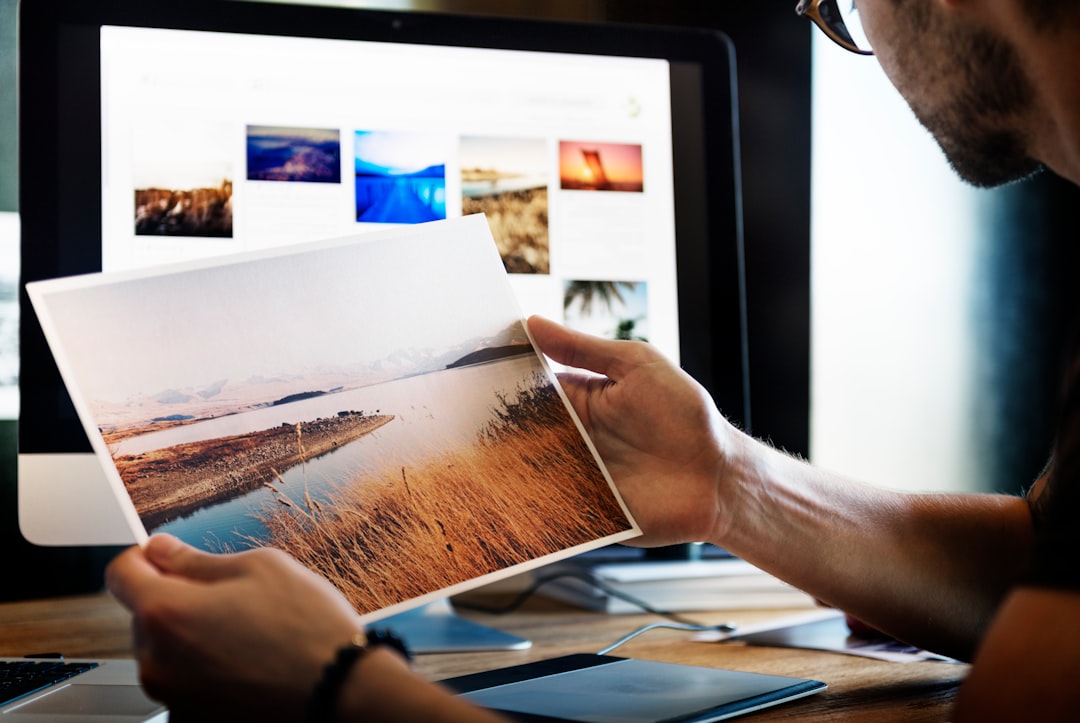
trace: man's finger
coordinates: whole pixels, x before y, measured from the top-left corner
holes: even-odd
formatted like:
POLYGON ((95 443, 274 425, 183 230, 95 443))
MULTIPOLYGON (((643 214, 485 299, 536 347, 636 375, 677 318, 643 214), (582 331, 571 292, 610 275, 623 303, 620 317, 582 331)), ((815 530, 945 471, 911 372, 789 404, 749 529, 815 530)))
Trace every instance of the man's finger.
POLYGON ((143 549, 136 547, 130 547, 112 560, 106 570, 105 579, 107 589, 126 607, 131 609, 143 595, 143 591, 155 586, 160 582, 161 571, 147 559, 143 549))
POLYGON ((170 535, 160 534, 151 537, 144 547, 146 558, 162 572, 183 577, 195 581, 210 582, 235 577, 240 570, 238 559, 241 555, 221 555, 199 550, 170 535))
POLYGON ((625 343, 594 337, 571 329, 539 316, 533 316, 528 319, 528 330, 540 351, 555 361, 566 366, 589 371, 616 379, 620 377, 625 366, 623 358, 629 350, 625 343))

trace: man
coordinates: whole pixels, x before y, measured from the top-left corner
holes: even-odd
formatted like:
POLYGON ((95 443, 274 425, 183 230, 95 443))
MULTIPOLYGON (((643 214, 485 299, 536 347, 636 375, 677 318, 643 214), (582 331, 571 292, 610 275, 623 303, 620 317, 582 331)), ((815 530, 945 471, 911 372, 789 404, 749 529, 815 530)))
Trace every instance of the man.
MULTIPOLYGON (((904 495, 865 486, 808 466, 738 432, 722 418, 703 389, 645 344, 592 339, 538 318, 528 324, 539 347, 556 361, 594 373, 563 375, 567 393, 645 534, 639 544, 658 545, 693 540, 710 540, 877 628, 926 648, 975 661, 957 702, 956 719, 1074 719, 1080 716, 1080 524, 1080 356, 1066 375, 1058 439, 1052 462, 1025 498, 999 495, 904 495)), ((1070 0, 855 0, 865 36, 889 77, 942 147, 958 173, 977 185, 995 185, 1045 168, 1080 184, 1080 5, 1070 0)), ((109 567, 108 586, 135 614, 137 651, 146 688, 171 705, 175 716, 244 710, 263 704, 263 720, 299 718, 326 665, 357 628, 355 614, 328 584, 277 552, 262 550, 228 556, 209 556, 167 538, 154 538, 145 550, 128 550, 109 567)), ((340 719, 481 720, 487 715, 412 676, 388 650, 376 649, 348 667, 334 668, 341 686, 333 692, 340 719)), ((863 50, 835 0, 806 1, 799 8, 846 48, 863 50)))

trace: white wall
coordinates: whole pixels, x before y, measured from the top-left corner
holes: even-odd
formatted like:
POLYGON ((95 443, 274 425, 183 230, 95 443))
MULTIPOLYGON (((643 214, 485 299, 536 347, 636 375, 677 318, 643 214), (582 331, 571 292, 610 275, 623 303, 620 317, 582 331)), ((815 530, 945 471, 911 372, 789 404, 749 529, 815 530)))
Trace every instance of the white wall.
POLYGON ((974 488, 973 441, 971 437, 973 340, 970 306, 976 240, 974 205, 977 192, 957 179, 929 134, 920 126, 873 58, 856 57, 814 32, 813 58, 811 272, 811 462, 884 486, 909 489, 961 490, 974 488))

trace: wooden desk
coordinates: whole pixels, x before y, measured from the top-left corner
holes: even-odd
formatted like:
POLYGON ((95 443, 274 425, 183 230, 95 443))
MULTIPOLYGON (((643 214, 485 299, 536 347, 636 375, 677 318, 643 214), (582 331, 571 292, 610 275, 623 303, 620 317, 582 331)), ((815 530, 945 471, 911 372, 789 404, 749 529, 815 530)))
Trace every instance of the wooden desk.
MULTIPOLYGON (((823 652, 692 642, 689 633, 669 630, 653 630, 617 649, 615 655, 823 680, 830 686, 827 692, 740 719, 749 721, 794 720, 948 721, 953 698, 968 666, 935 662, 889 663, 823 652)), ((641 626, 657 620, 648 615, 612 616, 573 609, 541 599, 534 599, 525 609, 506 616, 464 612, 471 619, 533 640, 530 650, 510 652, 428 655, 418 657, 415 669, 432 680, 576 652, 596 652, 641 626)), ((129 614, 108 595, 85 596, 0 604, 0 656, 55 651, 73 657, 130 657, 132 646, 129 614)), ((728 620, 745 624, 793 611, 749 611, 687 614, 694 619, 713 624, 728 620)))

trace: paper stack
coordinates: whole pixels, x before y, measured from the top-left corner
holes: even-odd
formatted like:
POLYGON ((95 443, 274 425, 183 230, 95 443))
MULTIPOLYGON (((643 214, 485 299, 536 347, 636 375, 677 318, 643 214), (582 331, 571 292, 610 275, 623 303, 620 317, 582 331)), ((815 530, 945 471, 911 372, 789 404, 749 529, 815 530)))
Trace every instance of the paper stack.
POLYGON ((741 559, 727 558, 714 560, 646 562, 597 562, 573 560, 549 566, 536 572, 536 580, 550 580, 539 587, 538 594, 585 608, 612 613, 642 613, 643 607, 638 601, 659 610, 672 611, 797 608, 815 605, 812 597, 741 559))

